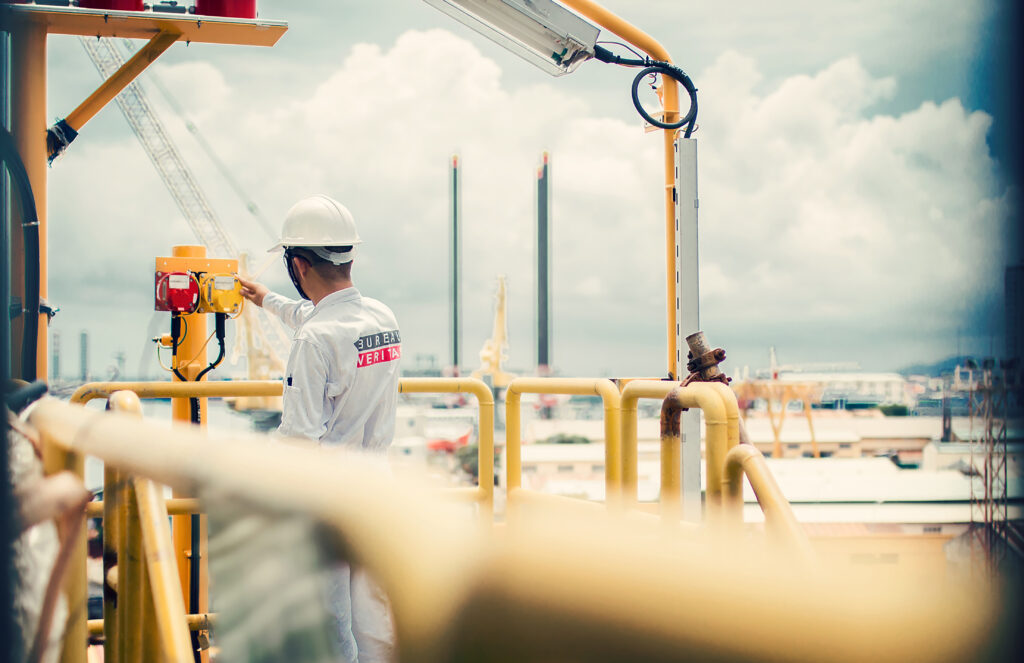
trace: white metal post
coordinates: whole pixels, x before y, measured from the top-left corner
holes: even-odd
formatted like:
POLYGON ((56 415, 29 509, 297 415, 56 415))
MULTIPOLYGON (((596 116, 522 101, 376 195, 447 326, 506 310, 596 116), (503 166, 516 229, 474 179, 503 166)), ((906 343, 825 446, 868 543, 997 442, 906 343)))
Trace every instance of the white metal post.
MULTIPOLYGON (((676 377, 682 380, 687 375, 686 336, 700 330, 699 309, 698 221, 697 140, 677 137, 675 144, 676 156, 675 183, 676 218, 676 311, 677 315, 676 336, 676 377)), ((682 487, 683 519, 694 522, 702 520, 701 487, 701 453, 700 410, 692 409, 682 414, 682 487)))

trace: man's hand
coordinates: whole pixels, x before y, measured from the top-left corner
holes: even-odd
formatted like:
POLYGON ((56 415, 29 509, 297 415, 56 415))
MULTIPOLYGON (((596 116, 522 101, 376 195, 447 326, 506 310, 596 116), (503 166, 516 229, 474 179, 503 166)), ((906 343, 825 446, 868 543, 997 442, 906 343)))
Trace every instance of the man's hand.
POLYGON ((268 288, 259 282, 248 280, 236 273, 234 275, 238 280, 242 286, 241 293, 245 298, 258 306, 262 306, 263 301, 266 295, 270 292, 268 288))

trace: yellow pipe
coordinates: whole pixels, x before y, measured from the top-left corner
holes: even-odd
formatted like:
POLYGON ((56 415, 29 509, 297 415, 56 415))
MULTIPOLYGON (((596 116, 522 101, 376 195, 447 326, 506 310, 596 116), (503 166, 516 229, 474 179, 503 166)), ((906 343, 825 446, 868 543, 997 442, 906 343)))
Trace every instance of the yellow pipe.
POLYGON ((776 541, 807 560, 812 560, 814 556, 806 535, 796 518, 789 503, 773 477, 761 452, 751 445, 739 445, 726 454, 723 478, 723 516, 736 526, 743 523, 743 474, 747 477, 765 517, 767 530, 776 541))
POLYGON ((622 461, 620 407, 621 395, 614 383, 606 379, 572 378, 517 378, 510 383, 506 392, 506 485, 509 493, 521 487, 521 393, 581 395, 600 395, 604 406, 605 452, 605 477, 606 501, 610 504, 617 502, 622 475, 621 466, 622 461))
MULTIPOLYGON (((48 297, 48 247, 46 122, 47 114, 47 27, 43 24, 26 20, 15 24, 11 33, 11 127, 15 143, 26 170, 33 191, 39 226, 39 291, 41 299, 48 297)), ((24 251, 21 214, 17 207, 12 215, 10 256, 11 296, 19 298, 24 305, 24 251)), ((36 362, 36 374, 39 379, 48 379, 48 344, 47 339, 48 315, 39 314, 36 362)), ((22 376, 21 351, 23 336, 24 314, 11 320, 12 376, 22 376)))
POLYGON ((192 661, 191 642, 185 617, 186 611, 180 589, 171 536, 168 526, 168 513, 160 487, 148 480, 136 478, 134 482, 142 531, 142 536, 156 622, 163 661, 187 663, 192 661))
POLYGON ((191 396, 207 398, 216 397, 267 396, 280 396, 283 392, 282 382, 278 380, 264 381, 224 381, 191 383, 161 381, 145 382, 101 382, 87 383, 77 388, 69 400, 73 403, 84 403, 95 399, 109 398, 112 393, 122 390, 134 392, 142 399, 165 398, 186 399, 191 396))
POLYGON ((639 398, 664 398, 661 420, 661 494, 662 514, 666 519, 675 520, 681 509, 681 437, 679 427, 679 408, 699 408, 704 412, 705 430, 706 501, 710 512, 714 513, 721 491, 721 470, 726 452, 734 443, 738 444, 738 408, 735 397, 727 395, 728 387, 719 383, 694 383, 682 388, 675 382, 636 380, 626 385, 622 396, 623 408, 622 434, 623 444, 623 490, 628 504, 636 504, 638 483, 637 466, 636 405, 639 398))
POLYGON ((137 77, 181 36, 175 32, 164 30, 157 34, 139 50, 65 118, 66 123, 73 129, 78 131, 137 77))
MULTIPOLYGON (((678 368, 681 363, 677 349, 677 333, 675 265, 676 254, 675 213, 674 191, 675 185, 675 152, 674 143, 677 130, 663 130, 664 166, 665 238, 667 327, 667 362, 669 375, 679 379, 678 368)), ((564 4, 603 28, 614 33, 627 42, 643 50, 655 60, 672 62, 669 52, 655 39, 635 26, 591 0, 564 0, 564 4)), ((664 120, 667 124, 678 120, 679 102, 677 82, 670 77, 662 76, 663 92, 664 120)))
POLYGON ((488 386, 477 378, 402 378, 399 383, 399 393, 466 393, 474 395, 477 399, 479 412, 478 473, 478 490, 481 520, 488 523, 493 517, 494 467, 494 401, 493 394, 488 386))
POLYGON ((622 392, 621 404, 622 480, 623 501, 627 505, 634 505, 638 497, 638 453, 637 430, 637 401, 642 398, 663 400, 673 388, 677 387, 679 383, 668 381, 642 380, 634 380, 626 384, 622 392))
MULTIPOLYGON (((185 622, 189 630, 194 631, 202 631, 211 630, 214 626, 216 622, 216 613, 207 613, 194 615, 185 615, 185 622)), ((87 622, 88 633, 91 636, 99 635, 104 633, 104 619, 92 619, 87 622)), ((108 659, 104 659, 104 663, 109 663, 108 659)))
MULTIPOLYGON (((179 498, 166 500, 166 507, 169 515, 182 515, 204 512, 198 499, 192 498, 179 498)), ((107 518, 106 505, 106 501, 94 501, 87 504, 86 509, 86 518, 107 518)))
POLYGON ((727 428, 727 450, 732 448, 740 444, 740 427, 741 425, 738 402, 735 392, 728 386, 720 382, 709 382, 705 383, 717 391, 721 397, 726 410, 727 428))

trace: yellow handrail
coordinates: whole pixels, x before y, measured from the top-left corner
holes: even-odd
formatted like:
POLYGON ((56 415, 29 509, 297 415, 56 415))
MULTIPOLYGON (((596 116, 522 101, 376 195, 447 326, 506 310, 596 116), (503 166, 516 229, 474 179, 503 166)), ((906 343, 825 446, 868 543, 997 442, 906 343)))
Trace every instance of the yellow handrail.
POLYGON ((740 445, 730 450, 725 458, 722 501, 724 515, 733 524, 743 524, 743 474, 747 476, 759 504, 765 516, 767 531, 777 542, 808 561, 815 558, 806 534, 796 518, 789 503, 773 477, 761 452, 751 445, 740 445))
POLYGON ((475 396, 478 403, 478 489, 450 489, 449 493, 456 496, 464 495, 480 503, 480 517, 488 522, 493 515, 494 473, 494 399, 490 388, 481 380, 474 378, 402 378, 399 382, 399 393, 467 393, 475 396))
MULTIPOLYGON (((115 391, 131 391, 143 399, 166 398, 185 398, 282 396, 283 384, 279 380, 251 381, 238 381, 188 382, 150 381, 142 382, 95 382, 82 385, 71 396, 71 403, 85 403, 95 399, 109 398, 115 391)), ((478 473, 480 477, 493 476, 494 448, 494 396, 484 382, 473 378, 400 378, 399 393, 466 393, 476 396, 479 408, 479 428, 478 473)), ((448 496, 480 503, 480 517, 489 518, 493 515, 493 481, 481 481, 477 489, 454 488, 443 491, 448 496)), ((173 513, 194 513, 188 497, 168 502, 169 511, 173 513)), ((102 506, 89 507, 91 517, 102 506)))
POLYGON ((283 392, 283 383, 278 380, 256 381, 233 381, 188 382, 151 381, 143 382, 98 382, 83 384, 72 395, 70 401, 74 403, 84 403, 95 399, 108 398, 116 391, 132 391, 141 399, 197 397, 201 398, 216 397, 267 396, 281 396, 283 392))
POLYGON ((622 461, 620 411, 621 396, 614 383, 607 379, 573 378, 517 378, 510 383, 506 392, 506 486, 510 501, 515 491, 521 490, 521 393, 581 395, 597 395, 601 397, 604 405, 605 450, 605 476, 606 502, 611 503, 616 501, 621 481, 621 465, 622 461))
POLYGON ((668 530, 655 537, 651 527, 577 510, 570 516, 553 506, 550 514, 518 523, 514 536, 485 539, 476 535, 480 528, 438 510, 427 494, 389 478, 358 457, 346 463, 326 462, 324 449, 266 444, 262 436, 204 434, 189 428, 170 429, 114 413, 91 411, 44 397, 31 412, 30 423, 67 451, 96 456, 117 469, 191 491, 213 486, 257 509, 288 510, 308 515, 339 532, 351 562, 364 564, 390 595, 398 636, 397 660, 416 663, 496 657, 531 661, 541 657, 586 660, 767 660, 820 661, 823 650, 835 661, 946 661, 987 658, 1015 623, 1001 618, 997 602, 980 588, 969 594, 936 584, 922 585, 905 578, 847 578, 838 574, 807 573, 792 559, 780 561, 753 542, 713 548, 668 530))

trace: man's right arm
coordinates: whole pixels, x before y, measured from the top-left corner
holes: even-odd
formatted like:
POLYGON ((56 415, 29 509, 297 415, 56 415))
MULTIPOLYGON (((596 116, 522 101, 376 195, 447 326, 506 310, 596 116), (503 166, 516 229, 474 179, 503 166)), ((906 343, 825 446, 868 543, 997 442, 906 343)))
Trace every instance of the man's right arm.
POLYGON ((313 311, 313 304, 307 300, 293 300, 274 292, 270 292, 263 298, 263 307, 269 312, 278 316, 282 322, 293 329, 298 329, 313 311))
POLYGON ((258 282, 249 280, 239 275, 235 274, 242 286, 241 293, 246 299, 258 306, 264 307, 267 311, 276 315, 289 327, 296 329, 304 322, 311 312, 313 307, 311 302, 303 300, 292 300, 276 293, 271 292, 266 286, 258 282))

